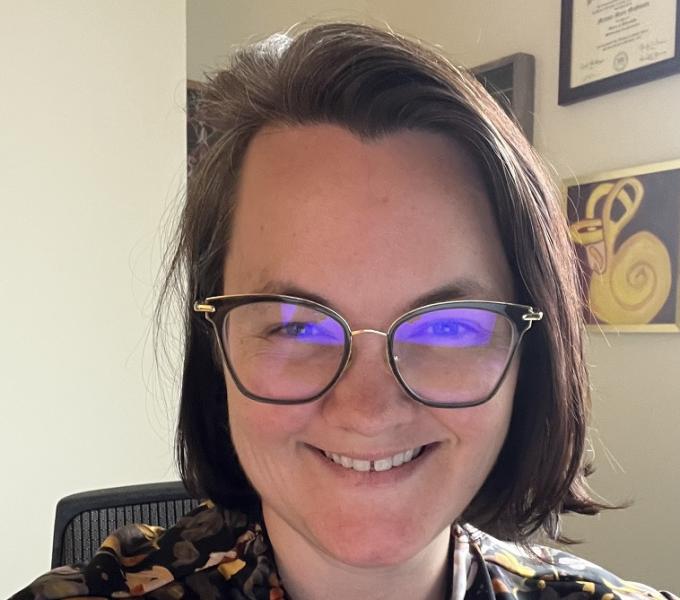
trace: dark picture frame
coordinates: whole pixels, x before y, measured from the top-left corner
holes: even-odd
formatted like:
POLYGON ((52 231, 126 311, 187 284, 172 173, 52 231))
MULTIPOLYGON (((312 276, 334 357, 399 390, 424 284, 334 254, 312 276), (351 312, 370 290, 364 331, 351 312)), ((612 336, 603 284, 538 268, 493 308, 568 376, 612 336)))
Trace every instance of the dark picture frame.
POLYGON ((211 131, 207 125, 199 120, 197 113, 200 100, 204 84, 198 81, 192 80, 187 80, 186 96, 187 132, 187 174, 190 176, 202 152, 207 148, 209 138, 211 131))
POLYGON ((533 141, 534 92, 535 82, 535 60, 533 55, 525 53, 517 53, 471 68, 472 72, 507 113, 515 118, 529 141, 533 141))
POLYGON ((561 0, 561 19, 558 104, 566 105, 644 83, 680 72, 680 0, 623 0, 618 5, 602 0, 561 0), (603 43, 592 47, 592 53, 587 45, 597 43, 592 40, 574 39, 575 33, 583 23, 575 21, 575 3, 580 3, 580 11, 586 1, 589 18, 596 19, 601 31, 603 43), (643 11, 665 3, 669 15, 674 16, 673 20, 664 22, 664 28, 674 28, 674 36, 656 35, 652 27, 645 27, 645 23, 636 22, 637 15, 644 15, 643 11), (575 56, 589 56, 587 60, 580 59, 578 73, 574 73, 575 56), (578 84, 574 85, 574 76, 579 78, 578 84))
POLYGON ((563 181, 567 218, 571 236, 580 264, 580 285, 585 307, 585 318, 589 329, 622 332, 680 332, 680 197, 677 192, 680 187, 680 159, 595 174, 563 181))

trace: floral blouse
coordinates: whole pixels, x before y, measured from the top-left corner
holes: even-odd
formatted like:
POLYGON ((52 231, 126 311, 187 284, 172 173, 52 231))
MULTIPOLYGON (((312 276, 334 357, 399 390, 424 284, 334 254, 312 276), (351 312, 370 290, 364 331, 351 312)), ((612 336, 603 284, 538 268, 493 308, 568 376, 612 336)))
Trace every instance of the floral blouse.
MULTIPOLYGON (((265 532, 259 523, 250 523, 244 514, 223 509, 207 501, 167 530, 156 526, 130 525, 116 531, 107 538, 89 563, 55 568, 14 595, 11 600, 41 600, 123 598, 141 597, 156 600, 281 600, 289 598, 277 573, 272 552, 265 532)), ((658 592, 644 585, 624 581, 595 565, 564 552, 545 547, 534 547, 535 557, 515 545, 500 541, 470 526, 456 526, 452 528, 453 543, 453 564, 451 570, 451 600, 555 600, 559 599, 580 600, 596 599, 601 600, 633 599, 680 600, 669 592, 658 592)))

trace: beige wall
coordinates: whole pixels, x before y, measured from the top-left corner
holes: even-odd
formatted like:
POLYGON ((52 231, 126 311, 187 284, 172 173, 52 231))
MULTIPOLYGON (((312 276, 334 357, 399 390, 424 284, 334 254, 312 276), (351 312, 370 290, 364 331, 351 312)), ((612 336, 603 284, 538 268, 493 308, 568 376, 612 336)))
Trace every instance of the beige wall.
POLYGON ((28 0, 12 1, 0 1, 0 69, 3 85, 0 102, 0 458, 3 484, 0 499, 0 595, 3 599, 49 568, 54 508, 59 497, 86 489, 175 478, 171 449, 173 416, 155 379, 147 335, 160 253, 160 223, 163 210, 173 202, 184 181, 185 6, 183 0, 117 0, 113 2, 28 0))
MULTIPOLYGON (((395 29, 441 45, 458 61, 470 67, 520 50, 536 56, 536 92, 535 145, 553 162, 561 178, 598 171, 680 158, 680 75, 563 108, 556 104, 560 3, 556 0, 514 0, 506 3, 493 0, 426 0, 419 2, 384 0, 309 0, 253 2, 249 0, 189 0, 187 4, 188 24, 188 77, 200 80, 203 71, 219 63, 235 44, 281 29, 308 18, 363 18, 368 14, 373 22, 385 21, 395 29)), ((594 388, 594 417, 592 435, 598 473, 592 478, 595 489, 610 502, 631 498, 636 502, 632 508, 595 519, 584 518, 568 525, 568 532, 589 540, 575 550, 627 577, 677 590, 677 556, 680 533, 680 455, 677 444, 680 415, 680 334, 592 335, 589 354, 594 388)))

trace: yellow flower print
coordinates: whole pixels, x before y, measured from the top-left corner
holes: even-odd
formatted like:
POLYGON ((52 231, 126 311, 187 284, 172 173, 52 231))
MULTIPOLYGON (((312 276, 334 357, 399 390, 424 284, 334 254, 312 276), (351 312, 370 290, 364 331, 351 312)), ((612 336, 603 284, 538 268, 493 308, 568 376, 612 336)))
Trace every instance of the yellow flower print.
POLYGON ((123 566, 135 566, 140 563, 152 552, 158 549, 158 539, 165 530, 162 527, 136 524, 134 525, 128 525, 117 530, 106 538, 102 544, 99 551, 106 549, 111 550, 123 566))
POLYGON ((506 551, 500 551, 488 557, 488 560, 495 562, 500 566, 523 577, 528 578, 532 577, 536 574, 535 570, 519 562, 518 557, 506 551))
POLYGON ((173 581, 174 577, 168 569, 159 565, 155 565, 149 569, 139 572, 133 572, 127 573, 125 578, 130 591, 130 595, 135 596, 139 596, 157 589, 173 581))
POLYGON ((199 571, 204 570, 224 562, 231 562, 237 558, 237 553, 233 550, 225 552, 211 552, 206 562, 201 566, 195 568, 195 571, 199 571))
POLYGON ((220 573, 224 578, 226 580, 228 580, 234 575, 240 571, 246 566, 245 562, 239 559, 235 559, 235 560, 228 562, 220 564, 217 568, 220 573))

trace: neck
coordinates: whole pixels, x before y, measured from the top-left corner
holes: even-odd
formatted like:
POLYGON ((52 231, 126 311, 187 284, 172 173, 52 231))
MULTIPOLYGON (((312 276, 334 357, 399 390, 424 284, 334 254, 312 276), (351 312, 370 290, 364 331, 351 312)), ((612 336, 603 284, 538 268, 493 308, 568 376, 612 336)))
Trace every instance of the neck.
POLYGON ((274 552, 277 568, 288 597, 294 600, 332 600, 350 598, 361 598, 365 600, 445 600, 449 571, 449 558, 450 530, 446 529, 438 535, 423 549, 404 563, 389 566, 363 567, 346 564, 329 555, 291 527, 273 511, 263 505, 263 513, 266 529, 274 552))

